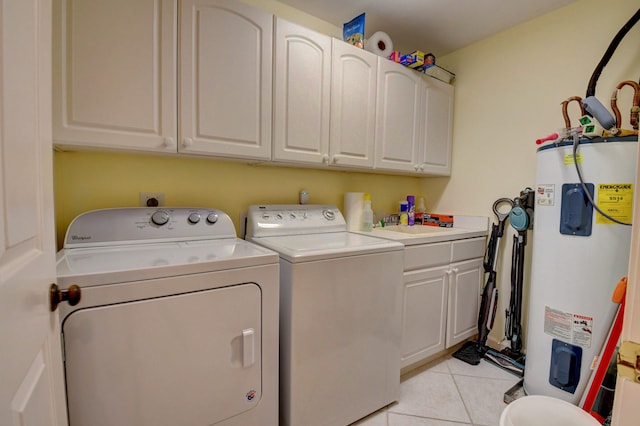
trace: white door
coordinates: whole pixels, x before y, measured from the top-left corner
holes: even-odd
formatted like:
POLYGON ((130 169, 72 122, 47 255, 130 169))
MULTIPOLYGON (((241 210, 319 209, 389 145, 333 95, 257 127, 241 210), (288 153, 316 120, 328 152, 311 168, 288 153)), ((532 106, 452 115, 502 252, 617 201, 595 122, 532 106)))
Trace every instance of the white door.
POLYGON ((228 157, 270 160, 271 156, 272 46, 273 16, 262 10, 234 0, 185 0, 181 2, 180 53, 180 127, 179 152, 211 154, 228 157))
POLYGON ((449 299, 446 342, 446 347, 448 348, 478 333, 477 322, 478 318, 482 285, 482 279, 484 274, 483 265, 483 259, 473 259, 467 261, 452 263, 450 268, 449 299))
POLYGON ((329 143, 330 165, 339 167, 343 166, 367 168, 372 168, 374 159, 374 141, 377 83, 377 68, 378 56, 337 39, 333 39, 332 63, 330 137, 329 143))
POLYGON ((55 279, 55 249, 52 175, 51 121, 51 0, 0 0, 0 153, 0 332, 1 352, 0 377, 0 424, 4 426, 62 426, 66 424, 65 394, 62 376, 58 315, 49 313, 48 288, 55 279))
POLYGON ((173 0, 145 1, 115 0, 56 0, 54 4, 53 71, 53 121, 54 141, 57 145, 101 147, 147 151, 176 152, 177 118, 176 83, 177 3, 173 0))
POLYGON ((274 68, 274 143, 273 160, 315 164, 326 164, 330 161, 328 156, 331 69, 331 52, 332 42, 329 36, 315 32, 280 18, 276 18, 274 68))
POLYGON ((420 361, 445 349, 445 332, 446 326, 448 293, 447 288, 447 279, 448 265, 434 268, 408 272, 404 273, 404 285, 402 317, 401 369, 420 361))
POLYGON ((419 168, 422 173, 434 175, 450 175, 451 169, 451 153, 453 122, 453 107, 454 91, 453 86, 430 77, 423 77, 424 91, 424 101, 425 109, 422 118, 423 122, 421 127, 419 168))
POLYGON ((421 80, 422 76, 419 72, 402 66, 391 61, 379 60, 378 65, 378 83, 375 140, 376 153, 375 158, 375 169, 411 172, 419 172, 417 161, 419 134, 419 127, 423 116, 422 95, 423 86, 421 80))
MULTIPOLYGON (((640 349, 640 231, 640 203, 640 168, 637 168, 634 193, 635 204, 633 214, 633 220, 632 237, 630 247, 629 269, 625 311, 624 315, 621 341, 634 344, 640 349)), ((629 426, 637 424, 640 413, 640 382, 618 375, 616 384, 612 424, 614 426, 629 426)), ((637 157, 640 161, 640 149, 637 157)))

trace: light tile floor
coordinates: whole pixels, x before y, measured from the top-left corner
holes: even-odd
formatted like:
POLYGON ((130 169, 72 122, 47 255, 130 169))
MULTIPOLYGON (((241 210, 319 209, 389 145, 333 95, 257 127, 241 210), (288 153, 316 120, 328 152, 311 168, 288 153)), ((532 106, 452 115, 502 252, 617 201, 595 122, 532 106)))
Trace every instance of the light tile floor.
POLYGON ((356 423, 353 426, 498 426, 500 415, 506 405, 503 401, 504 394, 521 380, 514 375, 503 370, 484 360, 477 366, 470 365, 448 355, 408 373, 401 378, 401 394, 398 402, 394 403, 356 423))

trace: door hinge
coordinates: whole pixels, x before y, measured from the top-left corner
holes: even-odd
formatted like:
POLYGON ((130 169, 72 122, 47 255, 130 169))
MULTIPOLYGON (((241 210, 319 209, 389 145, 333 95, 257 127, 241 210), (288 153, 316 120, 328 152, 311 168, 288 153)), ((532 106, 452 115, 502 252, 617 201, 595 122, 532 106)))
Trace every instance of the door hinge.
POLYGON ((629 341, 623 341, 618 351, 618 362, 617 360, 618 375, 625 377, 640 384, 640 344, 629 341))

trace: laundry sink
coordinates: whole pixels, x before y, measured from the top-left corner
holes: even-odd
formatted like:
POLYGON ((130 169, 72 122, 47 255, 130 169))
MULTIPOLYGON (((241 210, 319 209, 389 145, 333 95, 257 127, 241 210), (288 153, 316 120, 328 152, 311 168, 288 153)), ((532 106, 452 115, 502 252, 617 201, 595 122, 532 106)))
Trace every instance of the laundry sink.
POLYGON ((372 232, 362 232, 377 237, 399 241, 406 245, 411 245, 426 244, 438 242, 487 236, 489 228, 489 217, 459 215, 454 218, 456 222, 454 227, 441 227, 425 225, 416 225, 412 226, 402 225, 389 225, 382 227, 375 227, 372 232))

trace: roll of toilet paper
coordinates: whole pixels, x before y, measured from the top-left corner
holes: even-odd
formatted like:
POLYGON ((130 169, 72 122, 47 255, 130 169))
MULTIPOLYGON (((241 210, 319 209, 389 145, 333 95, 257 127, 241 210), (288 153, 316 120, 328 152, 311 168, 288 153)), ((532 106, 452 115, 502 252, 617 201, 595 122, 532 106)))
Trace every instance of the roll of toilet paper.
POLYGON ((388 34, 382 31, 376 31, 369 39, 365 40, 365 50, 369 51, 379 56, 385 57, 389 57, 393 50, 393 44, 391 39, 388 34))
POLYGON ((347 192, 344 196, 344 209, 343 209, 345 220, 347 223, 347 227, 349 231, 360 231, 361 225, 361 219, 364 201, 364 193, 360 192, 347 192))

